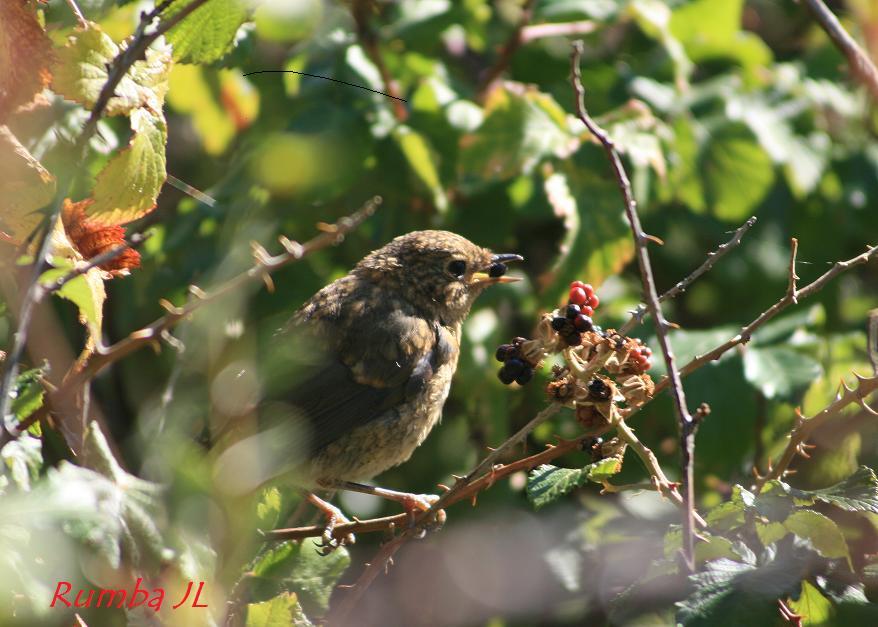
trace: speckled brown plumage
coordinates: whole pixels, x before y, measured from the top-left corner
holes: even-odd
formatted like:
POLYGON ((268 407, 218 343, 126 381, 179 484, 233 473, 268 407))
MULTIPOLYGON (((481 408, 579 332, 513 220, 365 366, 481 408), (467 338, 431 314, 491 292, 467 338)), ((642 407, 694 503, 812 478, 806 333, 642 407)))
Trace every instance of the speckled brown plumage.
POLYGON ((364 257, 348 275, 335 281, 315 294, 294 316, 294 327, 316 338, 316 344, 325 351, 323 363, 293 391, 288 399, 298 410, 298 418, 310 435, 310 452, 304 484, 328 486, 337 481, 363 481, 407 460, 439 420, 458 360, 461 326, 476 297, 490 284, 510 279, 489 277, 485 274, 492 262, 492 253, 451 232, 421 231, 402 236, 364 257), (460 270, 462 261, 466 269, 457 276, 452 271, 460 270))

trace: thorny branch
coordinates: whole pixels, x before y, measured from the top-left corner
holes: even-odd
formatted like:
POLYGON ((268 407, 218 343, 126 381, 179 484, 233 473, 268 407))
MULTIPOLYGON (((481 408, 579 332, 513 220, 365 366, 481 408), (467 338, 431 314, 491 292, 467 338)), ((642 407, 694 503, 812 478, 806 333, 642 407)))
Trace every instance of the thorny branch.
POLYGON ((584 104, 584 90, 581 79, 580 60, 583 49, 582 42, 576 41, 571 56, 571 80, 574 91, 577 116, 602 145, 611 163, 624 201, 626 214, 634 237, 637 257, 646 302, 655 324, 657 338, 665 360, 678 420, 681 442, 685 513, 683 520, 683 557, 690 571, 694 570, 694 477, 693 473, 694 435, 697 424, 689 412, 681 379, 667 333, 671 326, 663 316, 653 275, 647 245, 650 239, 641 226, 630 182, 620 156, 608 134, 590 117, 584 104))
POLYGON ((270 285, 270 274, 317 251, 340 243, 348 233, 356 228, 372 214, 381 202, 381 197, 374 197, 359 210, 331 225, 322 225, 322 233, 303 244, 281 237, 280 241, 285 251, 272 257, 260 244, 253 244, 255 261, 254 265, 208 292, 194 286, 189 287, 194 298, 188 301, 184 306, 176 307, 166 301, 162 303, 168 312, 150 324, 131 333, 125 338, 107 348, 99 348, 93 353, 70 379, 71 384, 78 380, 90 379, 106 366, 139 349, 159 339, 162 334, 201 307, 235 291, 246 284, 263 280, 270 285))
MULTIPOLYGON (((208 292, 194 286, 189 289, 194 297, 181 307, 176 307, 166 302, 162 302, 168 313, 150 324, 131 333, 125 338, 108 347, 99 347, 66 375, 62 387, 51 395, 61 397, 79 389, 105 367, 135 351, 160 340, 166 331, 189 316, 202 306, 218 299, 249 283, 262 280, 270 284, 270 274, 319 250, 342 242, 345 235, 357 227, 374 212, 382 200, 375 196, 360 209, 332 225, 322 225, 322 233, 303 244, 281 237, 280 241, 285 251, 272 257, 261 245, 254 245, 255 262, 253 266, 208 292)), ((19 425, 14 431, 0 433, 0 446, 21 434, 26 425, 19 425)), ((79 453, 77 444, 68 442, 74 452, 79 453)))
MULTIPOLYGON (((757 221, 756 216, 751 216, 744 224, 735 231, 733 237, 727 242, 718 246, 717 250, 709 253, 706 260, 694 271, 660 296, 658 302, 664 302, 674 298, 685 291, 696 280, 711 269, 718 261, 741 243, 744 235, 757 221)), ((641 303, 632 313, 631 317, 619 330, 620 335, 627 335, 638 324, 642 323, 644 317, 647 312, 647 307, 641 303)))
POLYGON ((857 384, 854 388, 849 388, 842 382, 843 393, 839 392, 835 400, 811 418, 805 418, 798 409, 795 426, 790 434, 788 444, 778 461, 774 464, 769 463, 769 471, 763 476, 758 475, 754 469, 756 477, 755 492, 759 493, 768 481, 781 478, 788 472, 788 467, 797 454, 808 458, 807 448, 814 448, 806 443, 809 436, 818 428, 822 426, 835 417, 847 406, 856 403, 869 413, 878 417, 877 412, 866 404, 866 399, 878 389, 878 375, 867 379, 856 374, 857 384))
MULTIPOLYGON (((795 289, 794 293, 789 288, 783 297, 749 324, 742 328, 740 332, 732 338, 708 352, 697 356, 680 369, 680 375, 686 376, 710 362, 720 358, 724 353, 738 345, 748 342, 757 329, 773 318, 788 306, 812 295, 819 291, 838 275, 854 266, 863 264, 878 256, 878 246, 872 246, 860 255, 845 261, 835 262, 828 271, 804 287, 795 289)), ((667 377, 656 385, 656 394, 668 387, 669 383, 667 377)), ((795 285, 791 279, 790 286, 795 285)))
POLYGON ((822 0, 802 0, 807 9, 827 34, 833 43, 846 57, 853 73, 866 87, 873 99, 878 103, 878 70, 866 53, 842 26, 837 18, 828 8, 822 0))

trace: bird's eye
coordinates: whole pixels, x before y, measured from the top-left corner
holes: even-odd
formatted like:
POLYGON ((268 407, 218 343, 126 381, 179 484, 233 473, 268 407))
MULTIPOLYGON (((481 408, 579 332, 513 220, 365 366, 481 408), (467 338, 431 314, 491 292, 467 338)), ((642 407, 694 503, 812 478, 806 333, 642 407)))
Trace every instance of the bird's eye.
POLYGON ((453 260, 448 264, 448 268, 449 273, 458 278, 462 277, 466 272, 466 262, 462 260, 453 260))

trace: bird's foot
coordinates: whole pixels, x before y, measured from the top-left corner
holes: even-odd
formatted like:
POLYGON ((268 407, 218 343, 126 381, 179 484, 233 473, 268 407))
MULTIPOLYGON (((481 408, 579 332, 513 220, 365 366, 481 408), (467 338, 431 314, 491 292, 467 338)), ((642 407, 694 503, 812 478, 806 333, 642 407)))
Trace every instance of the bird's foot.
MULTIPOLYGON (((409 520, 413 524, 417 513, 429 511, 440 497, 430 494, 417 494, 402 492, 374 486, 345 481, 333 482, 332 487, 376 495, 401 504, 409 516, 409 520)), ((426 521, 419 525, 420 529, 438 529, 443 525, 446 519, 446 514, 444 510, 439 510, 426 521)))
POLYGON ((354 534, 350 533, 337 537, 335 534, 336 527, 341 524, 350 524, 351 522, 342 512, 339 508, 318 497, 312 493, 308 493, 307 499, 323 513, 326 519, 326 524, 323 531, 320 553, 325 556, 342 546, 354 544, 356 540, 354 534))
MULTIPOLYGON (((409 517, 410 525, 414 526, 417 513, 429 511, 435 503, 439 501, 439 496, 428 494, 396 493, 393 498, 401 503, 409 517)), ((423 538, 427 532, 440 530, 446 520, 446 513, 444 509, 440 509, 435 512, 428 518, 417 525, 416 533, 418 538, 423 538)))

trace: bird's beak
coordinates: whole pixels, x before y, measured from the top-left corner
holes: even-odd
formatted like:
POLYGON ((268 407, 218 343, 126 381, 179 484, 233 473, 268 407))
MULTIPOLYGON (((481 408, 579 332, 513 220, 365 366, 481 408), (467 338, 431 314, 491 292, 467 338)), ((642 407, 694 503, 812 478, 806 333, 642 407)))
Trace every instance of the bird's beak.
POLYGON ((492 256, 490 265, 484 271, 474 272, 468 285, 473 286, 487 284, 510 283, 522 280, 518 277, 505 276, 506 268, 505 264, 514 261, 523 261, 523 257, 517 254, 496 254, 492 256))

